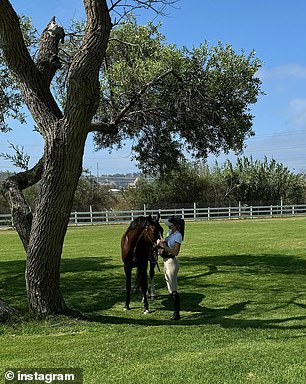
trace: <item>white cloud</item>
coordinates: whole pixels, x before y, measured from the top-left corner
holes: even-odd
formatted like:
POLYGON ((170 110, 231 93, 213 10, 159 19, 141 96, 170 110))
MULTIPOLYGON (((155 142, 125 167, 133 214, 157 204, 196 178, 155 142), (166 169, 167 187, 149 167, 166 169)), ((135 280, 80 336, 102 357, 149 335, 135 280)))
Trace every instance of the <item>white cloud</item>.
POLYGON ((289 102, 289 113, 292 124, 295 128, 301 128, 305 130, 306 132, 306 99, 294 99, 289 102))
POLYGON ((259 76, 263 79, 265 79, 275 77, 291 77, 301 79, 306 79, 306 66, 303 66, 299 64, 285 64, 287 65, 283 65, 271 68, 267 68, 263 67, 259 72, 259 76))

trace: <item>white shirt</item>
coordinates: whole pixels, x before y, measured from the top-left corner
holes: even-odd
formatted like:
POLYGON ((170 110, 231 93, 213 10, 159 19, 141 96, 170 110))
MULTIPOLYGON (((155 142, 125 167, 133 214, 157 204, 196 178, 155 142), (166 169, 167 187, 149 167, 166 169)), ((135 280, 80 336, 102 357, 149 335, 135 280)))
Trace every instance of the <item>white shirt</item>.
POLYGON ((175 244, 176 243, 182 244, 182 235, 179 231, 175 231, 173 234, 171 229, 169 231, 166 238, 165 239, 166 243, 169 248, 174 248, 175 244))

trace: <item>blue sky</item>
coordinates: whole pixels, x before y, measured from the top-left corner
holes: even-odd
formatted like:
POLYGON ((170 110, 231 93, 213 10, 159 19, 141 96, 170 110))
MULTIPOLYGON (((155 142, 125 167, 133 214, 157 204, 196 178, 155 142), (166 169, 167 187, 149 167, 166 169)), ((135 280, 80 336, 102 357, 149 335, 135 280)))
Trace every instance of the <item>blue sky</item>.
MULTIPOLYGON (((247 53, 254 50, 263 63, 260 75, 263 83, 262 88, 266 95, 260 97, 258 103, 251 109, 255 116, 254 125, 255 137, 247 140, 244 154, 263 161, 265 154, 269 159, 273 158, 296 172, 306 171, 306 25, 305 21, 306 9, 306 0, 258 0, 254 1, 238 0, 180 0, 174 8, 169 8, 167 17, 162 18, 163 25, 162 30, 168 42, 187 47, 197 46, 206 40, 213 46, 219 41, 232 44, 237 53, 242 49, 247 53)), ((67 26, 70 19, 82 17, 83 11, 81 0, 62 0, 43 2, 36 0, 29 2, 22 0, 11 1, 18 13, 31 16, 35 27, 41 32, 52 16, 56 16, 59 23, 67 26)), ((130 149, 128 145, 121 150, 110 155, 107 151, 94 152, 89 138, 86 147, 83 166, 95 174, 135 172, 139 169, 130 160, 130 149)), ((28 126, 16 126, 14 132, 6 135, 0 133, 0 152, 8 152, 8 142, 22 145, 31 156, 31 165, 35 164, 42 152, 42 142, 38 135, 32 132, 31 122, 28 126)), ((0 170, 15 170, 10 163, 0 158, 0 170)), ((234 156, 221 156, 218 163, 223 163, 227 157, 234 161, 234 156)), ((210 156, 209 164, 214 164, 215 158, 210 156)))

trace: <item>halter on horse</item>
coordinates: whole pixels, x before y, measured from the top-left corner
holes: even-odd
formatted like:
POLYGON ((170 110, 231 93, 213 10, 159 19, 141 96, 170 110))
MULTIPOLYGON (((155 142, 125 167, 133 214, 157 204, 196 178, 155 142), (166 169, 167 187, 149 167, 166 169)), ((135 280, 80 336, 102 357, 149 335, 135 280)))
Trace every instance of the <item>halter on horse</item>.
MULTIPOLYGON (((130 307, 131 281, 132 268, 137 267, 137 274, 142 294, 144 306, 144 313, 149 313, 147 295, 148 285, 148 278, 147 271, 148 263, 149 261, 152 268, 155 258, 156 240, 162 237, 163 229, 159 223, 159 214, 155 221, 150 215, 146 217, 141 216, 131 222, 129 227, 122 237, 121 242, 121 250, 122 260, 124 264, 124 268, 126 280, 126 294, 125 309, 129 311, 130 307)), ((152 273, 150 268, 150 278, 152 273)))

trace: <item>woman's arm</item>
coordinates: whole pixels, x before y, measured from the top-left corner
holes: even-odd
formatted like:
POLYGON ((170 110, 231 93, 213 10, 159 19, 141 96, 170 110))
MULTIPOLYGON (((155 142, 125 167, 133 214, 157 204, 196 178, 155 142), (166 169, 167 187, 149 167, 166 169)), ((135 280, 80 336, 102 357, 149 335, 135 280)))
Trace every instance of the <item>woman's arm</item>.
POLYGON ((166 243, 163 239, 158 239, 157 241, 157 245, 162 248, 166 250, 169 253, 175 256, 177 256, 179 253, 181 244, 177 242, 175 242, 175 244, 173 248, 168 247, 166 243))

